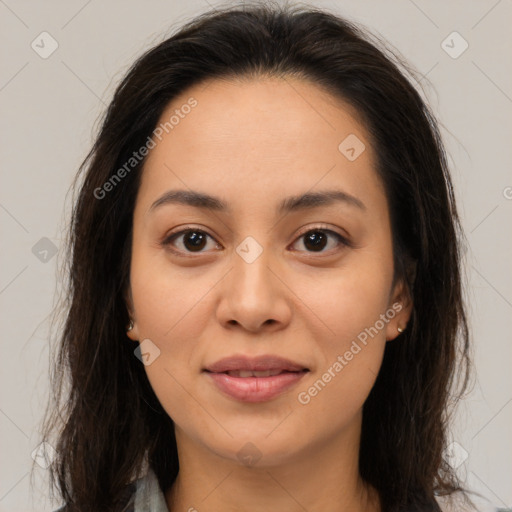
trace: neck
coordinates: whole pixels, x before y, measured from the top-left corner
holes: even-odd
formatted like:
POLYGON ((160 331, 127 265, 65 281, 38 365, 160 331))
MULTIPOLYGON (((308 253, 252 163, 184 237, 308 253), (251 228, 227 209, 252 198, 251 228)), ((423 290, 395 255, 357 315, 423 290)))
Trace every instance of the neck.
POLYGON ((221 457, 190 439, 176 426, 176 435, 180 465, 179 473, 174 484, 164 495, 170 512, 205 512, 250 510, 254 512, 270 512, 286 510, 292 512, 381 512, 377 490, 361 480, 358 469, 359 442, 354 443, 354 435, 359 439, 360 422, 356 422, 336 440, 309 447, 305 451, 288 456, 285 461, 263 465, 258 462, 252 466, 245 466, 235 457, 231 459, 221 457))

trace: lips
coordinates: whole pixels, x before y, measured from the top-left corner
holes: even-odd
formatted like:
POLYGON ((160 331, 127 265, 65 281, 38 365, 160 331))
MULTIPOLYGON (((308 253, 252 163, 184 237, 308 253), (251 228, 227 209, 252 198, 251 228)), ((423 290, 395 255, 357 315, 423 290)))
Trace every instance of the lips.
POLYGON ((265 355, 252 358, 245 356, 235 356, 222 359, 206 367, 205 370, 214 373, 222 373, 236 371, 264 372, 269 371, 273 372, 277 370, 281 371, 297 372, 309 369, 303 365, 281 357, 272 355, 265 355))
POLYGON ((225 395, 233 399, 244 402, 264 402, 276 397, 297 383, 309 370, 304 365, 276 356, 271 355, 252 358, 244 356, 238 356, 222 359, 206 367, 204 371, 216 387, 225 395))
POLYGON ((235 377, 245 378, 250 377, 266 377, 278 375, 288 370, 275 369, 275 370, 256 371, 246 370, 232 370, 224 372, 220 372, 235 377))

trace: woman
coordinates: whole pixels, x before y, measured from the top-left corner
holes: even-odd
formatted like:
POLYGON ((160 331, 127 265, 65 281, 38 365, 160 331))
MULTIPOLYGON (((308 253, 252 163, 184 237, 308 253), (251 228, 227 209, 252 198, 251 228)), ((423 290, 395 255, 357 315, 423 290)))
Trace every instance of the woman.
POLYGON ((453 399, 462 397, 468 381, 468 329, 461 295, 460 242, 462 236, 444 150, 435 119, 392 55, 354 24, 316 8, 283 8, 268 6, 207 12, 139 58, 117 89, 96 142, 82 166, 83 173, 70 231, 69 309, 56 363, 57 404, 50 405, 45 437, 58 450, 50 473, 69 512, 90 510, 413 511, 440 510, 437 496, 466 495, 443 454, 447 446, 448 417, 453 399), (63 391, 62 367, 70 377, 69 393, 63 391), (56 441, 50 439, 62 416, 63 425, 56 441))

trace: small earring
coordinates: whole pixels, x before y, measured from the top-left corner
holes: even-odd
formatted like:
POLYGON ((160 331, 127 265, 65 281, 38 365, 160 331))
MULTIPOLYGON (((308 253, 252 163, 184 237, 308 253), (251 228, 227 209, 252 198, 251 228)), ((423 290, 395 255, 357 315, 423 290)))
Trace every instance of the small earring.
POLYGON ((130 320, 130 322, 127 328, 127 331, 131 331, 133 329, 134 325, 134 324, 133 320, 130 320))
POLYGON ((397 330, 399 333, 403 333, 404 332, 404 328, 403 328, 399 326, 398 328, 397 326, 397 330))

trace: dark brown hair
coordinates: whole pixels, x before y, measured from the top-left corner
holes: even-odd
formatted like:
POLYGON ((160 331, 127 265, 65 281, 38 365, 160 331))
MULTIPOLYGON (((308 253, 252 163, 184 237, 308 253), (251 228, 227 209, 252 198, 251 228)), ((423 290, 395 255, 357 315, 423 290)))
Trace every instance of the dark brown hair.
POLYGON ((171 486, 179 470, 173 423, 159 403, 125 333, 129 319, 125 300, 129 277, 133 211, 144 161, 139 162, 102 200, 95 194, 150 136, 168 102, 191 86, 214 78, 298 77, 315 84, 354 107, 364 122, 377 156, 377 171, 385 187, 392 221, 395 278, 406 280, 415 306, 407 329, 396 342, 387 344, 380 373, 364 405, 360 457, 360 476, 378 490, 384 511, 418 510, 435 505, 434 496, 463 490, 453 469, 443 460, 452 403, 463 396, 470 375, 469 336, 462 295, 460 249, 463 237, 443 146, 434 116, 404 72, 416 75, 388 46, 350 21, 312 6, 290 7, 268 4, 256 6, 218 9, 202 14, 138 59, 119 85, 105 115, 95 143, 80 168, 74 187, 81 180, 69 230, 66 315, 51 376, 54 393, 45 417, 44 440, 56 447, 57 455, 50 469, 52 486, 73 511, 117 510, 125 486, 138 476, 147 461, 165 491, 171 486))

